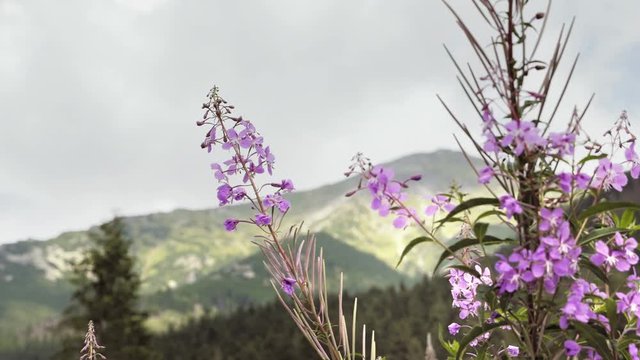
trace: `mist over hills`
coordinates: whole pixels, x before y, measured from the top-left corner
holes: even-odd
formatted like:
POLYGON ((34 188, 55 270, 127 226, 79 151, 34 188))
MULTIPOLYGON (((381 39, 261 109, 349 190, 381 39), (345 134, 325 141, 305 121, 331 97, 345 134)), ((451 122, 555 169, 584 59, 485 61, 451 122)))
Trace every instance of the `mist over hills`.
MULTIPOLYGON (((199 210, 178 209, 174 211, 125 218, 126 232, 132 241, 132 250, 136 256, 142 280, 143 303, 152 311, 151 325, 159 329, 182 318, 204 312, 226 311, 250 303, 260 303, 274 298, 256 247, 251 242, 254 233, 252 228, 239 226, 235 233, 227 233, 221 225, 225 218, 251 214, 247 204, 227 207, 199 210)), ((338 182, 307 191, 295 192, 287 196, 293 204, 284 228, 304 221, 305 228, 317 234, 319 243, 327 253, 329 277, 336 279, 341 270, 345 272, 346 287, 350 290, 365 290, 370 287, 411 282, 414 277, 431 269, 441 251, 432 245, 421 246, 398 270, 393 269, 401 252, 416 230, 396 231, 388 219, 380 218, 369 209, 369 197, 362 193, 347 199, 343 195, 356 187, 357 179, 345 179, 338 182)), ((78 260, 90 244, 88 234, 90 230, 67 232, 46 241, 27 240, 0 246, 0 340, 0 348, 11 345, 17 339, 27 339, 46 336, 47 328, 54 324, 67 303, 71 288, 67 281, 71 261, 78 260)), ((476 178, 462 153, 444 150, 426 154, 415 154, 384 164, 394 169, 399 180, 418 174, 424 175, 420 182, 412 184, 411 191, 421 206, 428 201, 425 197, 446 190, 453 180, 469 192, 477 188, 476 178)))

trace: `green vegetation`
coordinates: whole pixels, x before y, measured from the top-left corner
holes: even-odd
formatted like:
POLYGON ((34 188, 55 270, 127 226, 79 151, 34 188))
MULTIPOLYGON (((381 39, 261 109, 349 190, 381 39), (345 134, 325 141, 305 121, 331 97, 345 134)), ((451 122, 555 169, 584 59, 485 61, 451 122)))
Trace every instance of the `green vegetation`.
POLYGON ((62 332, 69 334, 64 343, 64 348, 58 355, 58 359, 68 359, 78 353, 78 339, 82 339, 90 319, 94 322, 96 331, 101 342, 110 345, 100 352, 112 360, 138 359, 142 360, 155 358, 149 344, 150 336, 143 325, 146 315, 138 309, 138 290, 141 282, 134 270, 134 259, 129 253, 130 241, 125 237, 123 224, 118 217, 111 221, 100 226, 98 230, 90 235, 95 245, 88 252, 87 256, 75 266, 73 282, 76 288, 73 292, 71 305, 67 309, 60 325, 62 332))
MULTIPOLYGON (((245 359, 272 359, 285 360, 316 358, 313 351, 279 303, 273 302, 266 305, 246 308, 227 316, 204 317, 191 321, 182 328, 170 331, 154 340, 154 347, 163 354, 164 359, 222 360, 245 359)), ((430 280, 426 278, 409 290, 403 286, 371 290, 358 296, 358 325, 366 324, 367 328, 375 330, 379 353, 390 359, 424 359, 427 333, 431 333, 435 342, 434 347, 440 358, 446 358, 437 342, 439 325, 450 323, 453 319, 450 303, 449 286, 447 281, 441 278, 430 280)), ((353 296, 345 295, 345 314, 351 314, 353 301, 353 296)), ((337 309, 337 297, 333 297, 335 301, 329 308, 337 309)))

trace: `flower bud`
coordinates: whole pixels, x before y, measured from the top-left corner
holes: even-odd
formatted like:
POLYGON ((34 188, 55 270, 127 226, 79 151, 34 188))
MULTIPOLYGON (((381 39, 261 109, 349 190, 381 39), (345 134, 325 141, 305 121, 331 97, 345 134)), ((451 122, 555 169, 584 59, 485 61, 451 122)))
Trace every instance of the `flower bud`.
POLYGON ((350 197, 354 195, 357 191, 358 190, 354 190, 352 191, 351 191, 346 194, 345 193, 345 197, 350 197))
POLYGON ((538 20, 544 18, 545 14, 546 13, 541 12, 537 12, 539 13, 536 13, 535 18, 536 19, 538 20))

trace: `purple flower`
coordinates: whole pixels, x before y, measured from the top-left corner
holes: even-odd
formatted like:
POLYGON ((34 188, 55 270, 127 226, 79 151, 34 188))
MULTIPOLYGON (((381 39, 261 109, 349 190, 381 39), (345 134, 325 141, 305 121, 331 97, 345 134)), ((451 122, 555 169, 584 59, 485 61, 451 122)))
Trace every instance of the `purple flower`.
POLYGON ((214 172, 214 177, 219 181, 225 181, 227 180, 227 176, 225 175, 223 170, 220 164, 216 163, 212 163, 210 166, 211 168, 214 172))
POLYGON ((551 133, 549 136, 549 143, 551 148, 559 157, 563 157, 567 155, 573 155, 575 146, 576 135, 572 133, 551 133))
POLYGON ((587 355, 586 359, 589 360, 601 360, 603 359, 595 349, 589 348, 587 348, 587 355))
POLYGON ((509 219, 513 217, 514 214, 522 214, 523 210, 518 201, 510 195, 504 195, 500 197, 500 209, 505 209, 507 218, 509 219))
POLYGON ((279 186, 282 192, 290 192, 294 190, 294 186, 292 181, 289 179, 284 179, 279 186))
POLYGON ((631 265, 636 265, 638 262, 638 255, 634 252, 638 245, 635 238, 631 237, 626 239, 617 231, 614 237, 616 245, 623 251, 626 261, 631 265))
POLYGON ((224 226, 226 231, 235 231, 237 226, 239 222, 239 220, 233 218, 229 218, 224 221, 224 226))
POLYGON ((636 344, 633 343, 629 345, 628 350, 631 357, 631 360, 640 360, 640 358, 638 354, 638 350, 636 344))
POLYGON ((561 190, 565 193, 569 193, 572 191, 573 179, 573 175, 570 173, 566 172, 562 172, 562 173, 557 174, 556 178, 558 182, 558 184, 561 190))
POLYGON ((495 136, 494 134, 489 131, 488 131, 484 134, 487 139, 483 145, 483 149, 487 152, 489 152, 496 153, 500 151, 500 147, 498 141, 495 136))
POLYGON ((489 339, 491 334, 489 332, 485 332, 485 333, 477 337, 469 343, 469 346, 474 347, 475 347, 485 342, 489 339))
POLYGON ((286 277, 281 280, 281 286, 284 292, 290 296, 292 296, 294 292, 294 288, 296 283, 296 280, 290 277, 286 277))
POLYGON ((231 186, 225 183, 225 184, 220 185, 217 189, 217 197, 219 201, 221 206, 225 205, 229 203, 232 196, 233 190, 231 186))
POLYGON ((459 331, 461 327, 459 324, 454 322, 455 323, 451 323, 448 327, 448 330, 451 335, 456 335, 459 331))
POLYGON ((491 180, 494 175, 495 175, 494 170, 490 167, 485 167, 479 171, 478 182, 481 184, 488 184, 491 180))
POLYGON ((518 289, 519 285, 520 278, 520 274, 507 260, 503 255, 497 254, 501 258, 495 263, 495 268, 498 274, 497 284, 498 284, 499 293, 502 294, 506 292, 508 293, 512 293, 518 289))
POLYGON ((509 357, 517 357, 519 354, 519 347, 511 345, 510 344, 507 348, 507 353, 509 357))
MULTIPOLYGON (((452 307, 460 309, 459 316, 461 319, 465 319, 470 316, 477 316, 481 303, 476 298, 477 287, 482 284, 488 285, 492 285, 489 269, 485 269, 485 271, 478 271, 482 275, 481 279, 461 270, 450 268, 449 271, 449 283, 452 285, 451 292, 453 299, 452 307)), ((479 266, 476 270, 482 270, 479 266)))
POLYGON ((279 194, 274 194, 272 195, 268 195, 264 198, 263 203, 263 204, 267 209, 272 207, 276 207, 283 213, 287 211, 290 207, 290 203, 279 194))
MULTIPOLYGON (((603 241, 598 240, 595 245, 596 253, 592 255, 590 259, 592 263, 597 266, 601 266, 605 263, 605 268, 608 270, 614 267, 619 271, 623 272, 629 270, 631 266, 630 265, 626 258, 625 253, 617 250, 611 250, 603 241)), ((637 257, 636 260, 637 263, 637 257)))
POLYGON ((566 340, 564 343, 564 347, 566 355, 571 357, 572 356, 576 356, 580 353, 581 349, 581 346, 576 342, 572 340, 566 340))
POLYGON ((578 173, 573 176, 573 178, 575 182, 578 189, 585 190, 587 189, 591 180, 590 176, 584 173, 578 173))
POLYGON ((557 228, 559 224, 563 221, 564 211, 560 208, 550 209, 546 208, 542 208, 540 212, 540 219, 539 230, 544 232, 552 230, 557 228))
POLYGON ((640 175, 640 158, 636 152, 635 149, 635 141, 633 141, 629 147, 625 151, 625 157, 627 161, 631 162, 631 175, 634 179, 638 179, 640 175))
POLYGON ((270 148, 268 145, 265 149, 265 147, 261 146, 256 146, 256 152, 259 156, 259 158, 261 162, 266 164, 267 165, 267 169, 269 174, 272 175, 273 167, 273 165, 275 161, 275 157, 272 152, 271 154, 270 148))
POLYGON ((493 116, 491 111, 487 105, 486 104, 483 108, 482 116, 483 124, 483 130, 487 131, 488 130, 496 123, 495 119, 493 116))
POLYGON ((242 200, 245 196, 246 198, 246 192, 243 188, 239 187, 237 187, 232 190, 232 195, 233 199, 237 201, 242 200))
POLYGON ((599 161, 599 165, 596 170, 594 181, 594 187, 601 188, 606 191, 612 188, 618 191, 622 191, 622 188, 627 184, 628 180, 623 168, 620 164, 613 164, 608 158, 604 158, 599 161))
POLYGON ((616 293, 617 301, 617 313, 625 313, 630 316, 636 316, 640 315, 640 292, 632 291, 627 294, 619 292, 616 293))
POLYGON ((271 224, 271 216, 270 216, 266 214, 260 213, 255 216, 255 221, 257 225, 262 226, 266 226, 271 224))
POLYGON ((565 306, 562 309, 562 315, 560 319, 560 327, 564 329, 568 328, 569 320, 574 320, 583 323, 587 323, 591 320, 596 320, 608 326, 608 322, 607 318, 603 316, 599 316, 592 311, 588 301, 592 301, 594 297, 606 298, 608 296, 599 290, 597 286, 582 279, 577 279, 572 285, 569 292, 565 306))
POLYGON ((397 216, 393 223, 394 227, 398 228, 399 229, 404 229, 407 225, 408 219, 415 216, 415 210, 411 209, 408 209, 408 211, 404 209, 400 209, 400 210, 395 211, 395 215, 397 216))
POLYGON ((507 131, 500 144, 503 147, 514 146, 513 152, 519 156, 526 150, 531 150, 542 145, 544 141, 538 134, 538 130, 532 122, 523 120, 513 120, 504 126, 507 131))
POLYGON ((429 216, 435 215, 439 211, 445 212, 449 212, 456 207, 450 202, 451 198, 444 195, 437 195, 431 198, 432 205, 426 208, 425 214, 429 216))

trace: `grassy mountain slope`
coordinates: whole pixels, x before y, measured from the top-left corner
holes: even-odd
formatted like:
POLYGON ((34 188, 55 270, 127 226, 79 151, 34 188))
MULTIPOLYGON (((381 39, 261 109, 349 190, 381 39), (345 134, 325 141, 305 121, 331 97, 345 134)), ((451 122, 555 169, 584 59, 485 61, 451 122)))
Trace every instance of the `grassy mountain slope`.
MULTIPOLYGON (((229 301, 262 300, 267 291, 259 280, 262 266, 257 266, 256 247, 252 244, 253 228, 240 226, 235 233, 226 233, 221 225, 225 218, 246 216, 250 209, 246 205, 202 210, 177 210, 170 212, 125 218, 127 233, 133 241, 132 250, 138 258, 138 264, 143 282, 143 293, 159 305, 166 300, 166 306, 178 316, 190 303, 220 307, 219 300, 229 301), (249 264, 256 277, 248 279, 229 274, 241 273, 249 264), (169 300, 160 299, 170 293, 169 300), (227 294, 221 297, 215 294, 227 294)), ((89 246, 88 231, 67 232, 48 241, 26 241, 0 246, 0 325, 0 338, 7 338, 7 332, 32 335, 42 330, 42 324, 53 321, 64 307, 70 290, 64 278, 69 270, 68 262, 81 257, 84 250, 89 246)), ((348 199, 343 195, 356 186, 356 179, 346 179, 339 182, 308 191, 297 192, 290 195, 293 206, 287 219, 291 224, 304 220, 306 227, 340 241, 328 240, 327 246, 348 245, 360 254, 370 254, 373 258, 356 262, 358 266, 375 263, 393 267, 407 241, 411 239, 411 231, 399 232, 392 227, 390 219, 380 218, 368 209, 369 199, 365 193, 348 199)), ((423 208, 427 200, 423 196, 446 190, 453 180, 469 189, 476 186, 475 176, 460 153, 449 151, 440 151, 428 154, 414 154, 386 164, 395 170, 398 178, 403 179, 418 174, 423 174, 423 180, 412 187, 423 208)), ((435 247, 423 246, 399 270, 404 274, 415 274, 423 272, 431 266, 440 253, 435 247)), ((356 266, 347 273, 348 284, 371 285, 364 280, 377 271, 358 273, 356 266)), ((398 281, 403 277, 381 270, 384 278, 398 281)))

